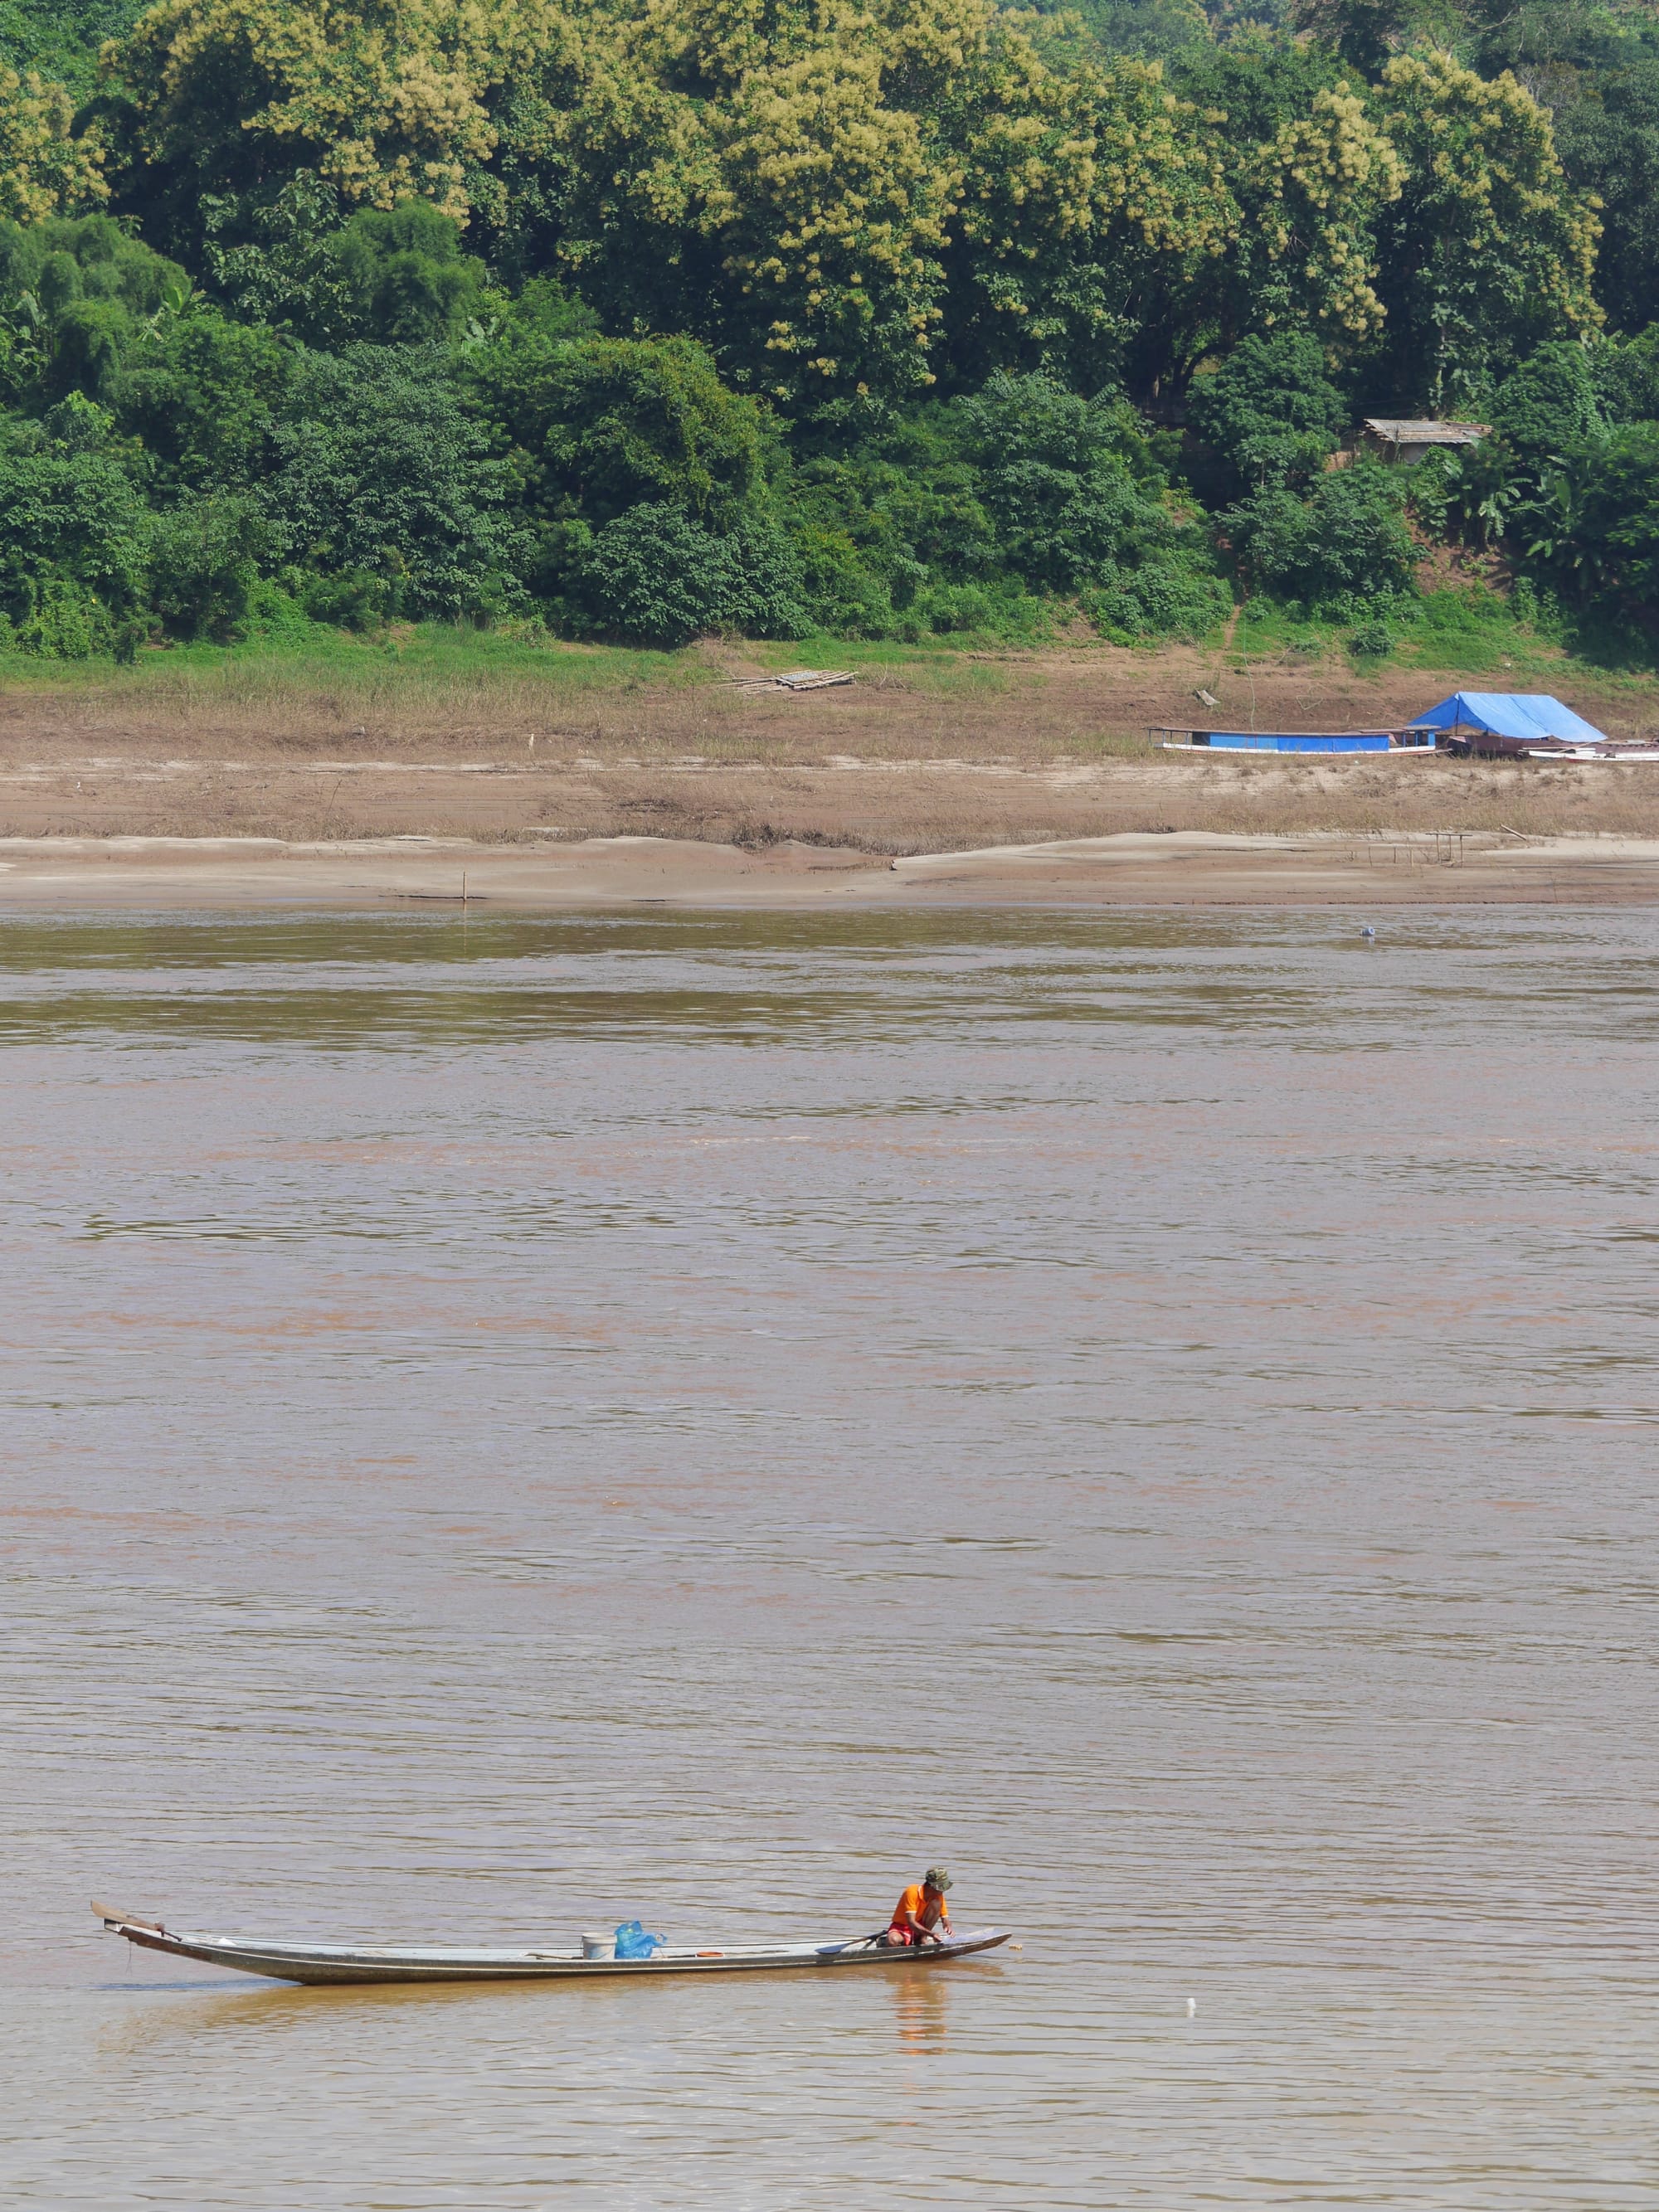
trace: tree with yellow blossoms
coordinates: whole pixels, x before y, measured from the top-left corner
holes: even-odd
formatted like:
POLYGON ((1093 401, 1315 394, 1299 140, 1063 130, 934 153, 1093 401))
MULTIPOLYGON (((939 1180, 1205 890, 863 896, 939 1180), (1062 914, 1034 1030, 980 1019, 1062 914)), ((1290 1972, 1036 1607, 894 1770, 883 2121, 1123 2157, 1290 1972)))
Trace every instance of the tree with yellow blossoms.
POLYGON ((202 194, 273 191, 301 170, 316 173, 337 191, 344 211, 417 197, 465 221, 481 192, 489 198, 488 167, 500 143, 494 111, 506 84, 520 72, 547 73, 575 37, 567 15, 550 0, 156 0, 122 44, 106 50, 107 89, 100 121, 131 200, 166 230, 168 245, 185 244, 202 194))
POLYGON ((562 213, 557 255, 612 321, 644 329, 686 329, 714 344, 729 374, 774 398, 847 396, 872 380, 887 390, 920 387, 938 319, 943 228, 958 179, 956 165, 910 100, 957 65, 987 8, 978 0, 931 9, 898 5, 885 17, 844 0, 811 9, 766 8, 750 0, 697 0, 677 7, 651 0, 639 11, 611 18, 607 37, 593 41, 571 106, 547 103, 542 172, 562 213))
POLYGON ((62 86, 43 82, 33 71, 23 75, 0 65, 0 219, 30 224, 58 213, 75 213, 99 205, 107 194, 94 145, 71 137, 72 107, 62 86))
POLYGON ((1401 190, 1404 169, 1361 83, 1328 53, 1255 36, 1198 57, 1182 71, 1194 105, 1190 134, 1218 166, 1228 217, 1218 246, 1160 265, 1139 303, 1141 330, 1135 353, 1140 384, 1184 386, 1200 358, 1227 352, 1244 337, 1304 328, 1317 337, 1333 358, 1351 355, 1380 325, 1383 312, 1374 291, 1376 222, 1401 190))
POLYGON ((222 233, 223 196, 257 204, 303 171, 351 206, 421 196, 497 242, 512 263, 574 277, 615 329, 688 331, 713 346, 727 376, 784 405, 815 407, 980 382, 997 368, 1051 369, 1086 387, 1146 370, 1147 324, 1207 298, 1212 310, 1163 372, 1180 374, 1229 325, 1304 313, 1350 337, 1371 316, 1365 221, 1392 185, 1389 151, 1346 89, 1323 94, 1310 113, 1278 117, 1259 143, 1171 91, 1158 64, 1125 59, 1101 67, 1063 52, 1036 21, 981 0, 610 0, 575 15, 554 0, 510 0, 488 11, 466 1, 158 0, 112 62, 104 124, 126 193, 161 244, 193 260, 191 232, 210 198, 222 233), (1273 308, 1214 309, 1220 289, 1273 298, 1273 308))
POLYGON ((556 252, 613 319, 696 331, 717 349, 729 374, 783 402, 859 401, 1079 353, 1092 359, 1097 381, 1116 368, 1138 258, 1195 245, 1218 225, 1212 163, 1193 160, 1182 136, 1184 112, 1153 67, 1051 67, 1025 20, 985 0, 825 0, 811 9, 739 0, 651 1, 635 18, 614 17, 611 40, 572 110, 547 118, 544 167, 563 219, 556 252))
MULTIPOLYGON (((1488 84, 1443 52, 1398 56, 1371 88, 1327 50, 1248 37, 1182 65, 1180 94, 1157 62, 1091 60, 1072 35, 991 0, 158 0, 108 61, 100 122, 123 210, 141 215, 152 241, 199 267, 205 226, 228 248, 301 177, 349 213, 420 198, 471 228, 470 245, 510 270, 572 279, 618 333, 684 332, 710 346, 726 379, 789 410, 842 407, 979 384, 997 368, 1051 371, 1078 387, 1182 386, 1201 358, 1254 331, 1306 328, 1336 357, 1371 350, 1384 380, 1440 404, 1507 349, 1590 326, 1595 216, 1565 186, 1544 111, 1509 76, 1488 84)), ((15 194, 90 192, 97 171, 41 87, 13 94, 15 194)))
POLYGON ((1159 270, 1188 266, 1227 252, 1238 225, 1219 150, 1201 131, 1197 110, 1169 90, 1161 65, 1133 60, 1057 73, 1018 29, 1000 33, 995 71, 963 82, 947 106, 943 123, 957 149, 963 177, 951 238, 948 356, 957 382, 976 384, 996 368, 1048 368, 1086 390, 1117 380, 1134 353, 1146 300, 1159 270))
POLYGON ((1590 288, 1600 225, 1592 205, 1569 188, 1556 154, 1549 116, 1510 74, 1487 82, 1443 51, 1398 56, 1384 70, 1378 100, 1383 122, 1405 170, 1402 191, 1379 222, 1377 292, 1387 321, 1376 353, 1379 381, 1397 402, 1450 410, 1464 404, 1541 341, 1589 333, 1602 319, 1590 288))
POLYGON ((1284 123, 1271 140, 1250 149, 1238 165, 1237 192, 1247 211, 1240 252, 1251 264, 1259 324, 1303 323, 1336 349, 1347 350, 1380 329, 1385 312, 1376 291, 1375 229, 1380 216, 1401 194, 1406 166, 1360 90, 1345 79, 1316 94, 1309 114, 1284 123))

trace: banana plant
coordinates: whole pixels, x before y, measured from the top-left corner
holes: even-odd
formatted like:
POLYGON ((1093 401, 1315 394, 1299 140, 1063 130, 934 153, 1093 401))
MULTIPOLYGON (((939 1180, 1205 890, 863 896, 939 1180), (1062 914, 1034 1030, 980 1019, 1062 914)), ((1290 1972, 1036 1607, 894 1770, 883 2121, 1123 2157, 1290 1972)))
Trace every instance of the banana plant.
POLYGON ((1446 471, 1447 515, 1464 538, 1485 546, 1506 534, 1517 495, 1510 457, 1498 441, 1485 441, 1460 453, 1446 471))
POLYGON ((167 278, 161 289, 160 305, 142 326, 143 335, 147 339, 159 339, 166 327, 193 313, 204 304, 204 296, 190 277, 181 271, 167 278))
POLYGON ((0 376, 9 394, 15 397, 20 390, 39 378, 52 356, 51 324, 35 293, 23 289, 0 312, 0 376))
POLYGON ((1576 581, 1581 598, 1587 598, 1605 582, 1607 572, 1603 554, 1593 543, 1588 526, 1591 488, 1585 476, 1563 457, 1553 456, 1546 463, 1536 495, 1517 510, 1516 519, 1522 532, 1526 558, 1556 568, 1576 581))

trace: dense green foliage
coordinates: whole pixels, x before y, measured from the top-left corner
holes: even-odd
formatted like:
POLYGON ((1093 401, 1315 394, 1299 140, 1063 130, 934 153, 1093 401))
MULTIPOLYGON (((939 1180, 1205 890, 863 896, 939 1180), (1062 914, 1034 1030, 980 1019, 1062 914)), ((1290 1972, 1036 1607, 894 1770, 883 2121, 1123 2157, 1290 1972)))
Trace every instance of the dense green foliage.
POLYGON ((957 0, 0 0, 0 650, 60 655, 430 618, 676 644, 701 633, 1036 638, 1079 624, 1120 641, 1212 635, 1244 596, 1346 627, 1363 655, 1427 615, 1418 581, 1437 540, 1502 548, 1528 605, 1629 652, 1659 613, 1659 334, 1646 330, 1659 259, 1659 17, 1563 0, 1087 0, 1066 11, 957 0), (1345 452, 1364 416, 1433 411, 1478 416, 1492 435, 1409 473, 1345 452))

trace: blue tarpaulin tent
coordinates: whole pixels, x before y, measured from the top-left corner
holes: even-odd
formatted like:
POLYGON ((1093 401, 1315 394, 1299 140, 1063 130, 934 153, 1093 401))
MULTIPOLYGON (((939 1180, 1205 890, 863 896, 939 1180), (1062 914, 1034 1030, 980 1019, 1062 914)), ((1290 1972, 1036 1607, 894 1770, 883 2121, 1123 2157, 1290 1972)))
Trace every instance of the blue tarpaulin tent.
POLYGON ((1553 738, 1575 744, 1601 744, 1610 742, 1605 734, 1552 696, 1460 693, 1450 696, 1417 719, 1411 726, 1418 730, 1480 732, 1533 744, 1553 738))

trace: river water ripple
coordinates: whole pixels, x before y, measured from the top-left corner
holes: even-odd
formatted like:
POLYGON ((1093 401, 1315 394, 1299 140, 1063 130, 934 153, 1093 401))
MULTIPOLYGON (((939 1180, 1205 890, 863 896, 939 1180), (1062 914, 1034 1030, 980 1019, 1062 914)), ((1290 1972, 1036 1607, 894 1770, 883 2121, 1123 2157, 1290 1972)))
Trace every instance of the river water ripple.
POLYGON ((1657 2208, 1654 1852, 1659 917, 1529 910, 1392 916, 1373 947, 1345 915, 669 916, 483 922, 377 917, 7 921, 0 935, 4 1397, 1 2021, 9 2062, 0 2202, 269 2212, 566 2209, 1438 2207, 1455 2212, 1657 2208), (434 1992, 286 1991, 136 1954, 97 1932, 89 1894, 208 1929, 545 1942, 635 1913, 684 1941, 859 1933, 935 1857, 953 1866, 957 1922, 1012 1924, 1025 1947, 945 1972, 434 1992))

